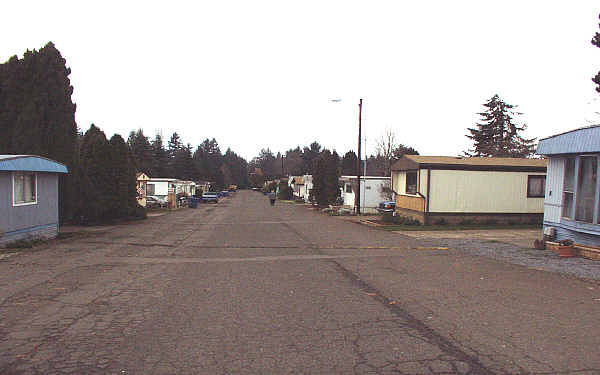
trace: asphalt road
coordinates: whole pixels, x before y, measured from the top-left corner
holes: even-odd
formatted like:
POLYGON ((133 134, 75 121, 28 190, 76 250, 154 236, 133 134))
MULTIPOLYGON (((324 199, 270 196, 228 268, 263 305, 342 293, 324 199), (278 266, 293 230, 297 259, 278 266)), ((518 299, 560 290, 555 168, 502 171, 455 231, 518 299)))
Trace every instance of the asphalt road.
POLYGON ((0 261, 0 374, 493 374, 516 373, 555 374, 600 374, 600 284, 469 255, 458 249, 441 250, 435 239, 415 239, 370 228, 312 211, 302 206, 278 202, 273 208, 261 193, 242 191, 218 204, 182 210, 134 224, 103 228, 85 237, 62 241, 0 261))

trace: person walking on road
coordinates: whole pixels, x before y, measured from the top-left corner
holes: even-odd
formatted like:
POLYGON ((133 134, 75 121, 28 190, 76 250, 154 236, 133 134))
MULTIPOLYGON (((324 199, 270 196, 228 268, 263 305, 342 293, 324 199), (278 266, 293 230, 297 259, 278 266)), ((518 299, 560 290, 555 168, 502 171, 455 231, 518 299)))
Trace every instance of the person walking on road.
POLYGON ((276 198, 276 193, 273 191, 272 191, 268 193, 268 197, 272 206, 274 206, 276 198))

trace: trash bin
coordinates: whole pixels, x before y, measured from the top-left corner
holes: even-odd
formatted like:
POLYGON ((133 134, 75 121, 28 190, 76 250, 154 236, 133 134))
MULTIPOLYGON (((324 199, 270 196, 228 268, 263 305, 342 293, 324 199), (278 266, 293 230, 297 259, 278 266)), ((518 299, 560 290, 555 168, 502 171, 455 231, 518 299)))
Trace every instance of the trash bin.
POLYGON ((197 208, 199 199, 195 197, 190 197, 189 200, 189 207, 192 208, 197 208))

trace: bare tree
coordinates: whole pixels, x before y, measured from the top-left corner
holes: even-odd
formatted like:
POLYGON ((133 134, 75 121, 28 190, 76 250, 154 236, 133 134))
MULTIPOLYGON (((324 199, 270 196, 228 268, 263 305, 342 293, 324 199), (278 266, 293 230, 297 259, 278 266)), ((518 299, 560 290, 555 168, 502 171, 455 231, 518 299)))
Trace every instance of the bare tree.
POLYGON ((376 149, 377 155, 383 157, 385 160, 385 171, 387 177, 391 174, 391 165, 393 161, 394 157, 394 151, 397 147, 396 138, 394 131, 388 128, 384 132, 381 137, 377 140, 376 149))

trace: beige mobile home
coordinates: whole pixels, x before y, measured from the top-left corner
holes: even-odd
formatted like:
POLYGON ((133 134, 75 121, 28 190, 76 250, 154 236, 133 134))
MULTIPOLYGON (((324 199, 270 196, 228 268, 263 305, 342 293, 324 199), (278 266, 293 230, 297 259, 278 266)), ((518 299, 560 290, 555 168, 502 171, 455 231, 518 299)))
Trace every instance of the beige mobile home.
POLYGON ((472 222, 541 222, 544 210, 544 199, 547 161, 543 159, 446 157, 436 156, 405 155, 392 166, 391 184, 396 197, 396 213, 417 219, 424 224, 472 222))

